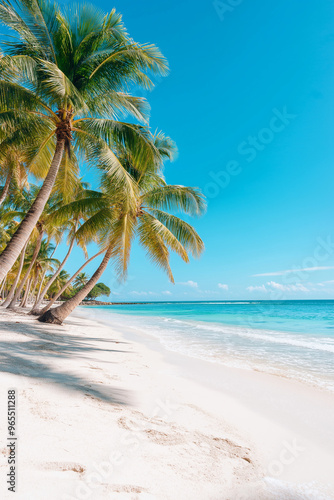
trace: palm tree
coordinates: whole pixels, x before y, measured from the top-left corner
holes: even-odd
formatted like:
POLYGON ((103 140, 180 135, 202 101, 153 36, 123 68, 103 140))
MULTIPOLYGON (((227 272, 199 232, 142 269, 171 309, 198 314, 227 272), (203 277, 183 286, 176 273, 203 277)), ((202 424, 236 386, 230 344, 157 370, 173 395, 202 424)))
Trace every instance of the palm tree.
POLYGON ((18 127, 24 126, 30 133, 21 135, 28 144, 26 134, 35 142, 29 150, 29 168, 33 169, 40 164, 50 165, 40 191, 22 222, 0 257, 0 280, 6 275, 16 260, 41 215, 55 183, 64 152, 70 157, 71 144, 75 153, 82 152, 89 163, 102 165, 109 170, 109 175, 130 201, 134 201, 134 187, 131 179, 115 154, 118 144, 125 145, 133 154, 133 159, 136 163, 145 156, 150 159, 156 154, 147 127, 115 120, 118 115, 126 112, 145 122, 147 107, 144 99, 131 96, 126 91, 135 84, 149 89, 153 84, 146 71, 165 74, 167 70, 167 62, 154 45, 138 45, 127 36, 120 16, 113 11, 105 16, 100 12, 85 4, 62 13, 58 6, 45 0, 35 0, 18 2, 15 9, 9 0, 0 0, 0 20, 18 35, 14 41, 7 42, 7 50, 11 56, 1 58, 0 64, 4 69, 9 68, 17 73, 17 79, 0 80, 0 99, 1 123, 11 126, 18 121, 18 127))
MULTIPOLYGON (((55 209, 53 205, 57 205, 57 200, 59 196, 58 192, 57 195, 51 196, 44 208, 42 215, 32 233, 30 240, 35 240, 35 246, 31 257, 30 264, 16 291, 15 290, 16 287, 15 282, 12 288, 15 292, 15 294, 11 291, 4 303, 2 305, 3 307, 14 308, 19 297, 27 281, 30 277, 31 272, 35 265, 35 262, 39 254, 44 234, 47 233, 49 238, 56 233, 56 230, 52 223, 52 213, 55 209)), ((11 212, 13 217, 24 217, 24 209, 29 206, 32 198, 34 198, 38 189, 36 185, 32 185, 29 192, 24 192, 17 203, 19 210, 11 212)))
POLYGON ((14 308, 19 297, 28 279, 30 279, 31 273, 38 255, 41 246, 43 235, 42 228, 38 225, 36 232, 36 238, 34 243, 33 252, 31 256, 30 263, 23 278, 20 283, 19 287, 15 291, 14 284, 12 288, 15 292, 12 297, 10 293, 6 300, 2 305, 3 307, 7 307, 10 309, 14 308))
POLYGON ((59 265, 59 261, 53 257, 56 250, 57 246, 55 246, 47 240, 43 240, 35 265, 41 272, 39 285, 36 294, 34 307, 40 296, 43 285, 45 285, 45 279, 46 273, 54 270, 59 265))
POLYGON ((74 287, 77 289, 78 289, 84 286, 89 281, 90 277, 84 272, 82 272, 78 274, 73 283, 74 287))
MULTIPOLYGON (((68 229, 68 236, 69 248, 64 258, 53 275, 49 278, 30 312, 31 315, 40 314, 39 309, 43 300, 49 289, 59 274, 63 269, 70 256, 76 242, 83 250, 86 257, 87 255, 86 246, 76 238, 76 231, 78 227, 80 219, 83 219, 83 214, 79 213, 74 214, 70 217, 63 218, 59 217, 59 206, 62 207, 62 202, 67 200, 70 190, 63 188, 69 183, 63 181, 62 183, 56 182, 60 186, 55 185, 56 197, 57 201, 51 209, 46 219, 46 225, 49 229, 49 234, 51 234, 52 229, 61 227, 63 231, 68 229), (62 194, 60 201, 59 199, 59 195, 62 194)), ((80 199, 90 193, 86 184, 75 178, 74 181, 73 190, 71 198, 80 199)), ((67 172, 66 176, 67 182, 69 177, 67 172)))
POLYGON ((56 279, 53 283, 49 290, 49 295, 52 297, 59 291, 68 280, 70 276, 69 275, 65 270, 62 270, 59 274, 56 279))
POLYGON ((57 293, 49 302, 40 312, 41 315, 48 311, 54 303, 64 292, 81 272, 88 263, 89 263, 96 258, 104 253, 104 250, 99 250, 98 252, 84 262, 82 266, 73 274, 57 293))
MULTIPOLYGON (((20 307, 24 307, 30 299, 37 299, 39 294, 40 290, 41 283, 37 284, 40 280, 43 284, 44 277, 47 271, 54 272, 54 269, 59 265, 59 261, 52 256, 55 250, 54 245, 48 241, 49 240, 44 239, 41 244, 37 257, 33 259, 33 267, 31 264, 32 259, 27 259, 27 264, 29 264, 30 272, 28 275, 27 285, 26 288, 29 288, 29 293, 25 296, 26 300, 23 299, 20 304, 20 307)), ((10 304, 9 308, 13 307, 10 304)))
POLYGON ((93 198, 71 203, 63 208, 63 212, 75 213, 76 210, 83 210, 83 202, 87 204, 90 214, 95 205, 95 212, 77 231, 78 236, 89 241, 98 234, 101 244, 105 249, 103 260, 91 278, 73 297, 54 309, 50 309, 39 317, 39 321, 61 324, 64 320, 87 295, 97 283, 105 270, 111 258, 114 262, 116 270, 121 279, 126 277, 132 243, 136 235, 152 261, 167 272, 169 279, 174 282, 173 276, 169 263, 169 249, 177 253, 185 262, 189 261, 188 252, 197 258, 205 248, 202 241, 192 226, 178 217, 167 213, 165 209, 179 210, 189 215, 200 215, 206 207, 203 197, 198 190, 181 186, 171 186, 166 184, 162 177, 153 171, 144 174, 137 172, 139 193, 135 210, 128 206, 126 202, 113 187, 108 176, 104 176, 101 195, 93 198))
MULTIPOLYGON (((19 264, 14 281, 8 295, 5 300, 1 305, 2 307, 6 307, 10 305, 15 299, 15 303, 16 302, 18 294, 16 295, 17 288, 21 275, 24 264, 27 245, 29 245, 27 241, 23 248, 20 257, 19 264)), ((20 290, 19 294, 22 289, 19 286, 20 290)))
POLYGON ((73 249, 75 242, 75 233, 77 226, 77 220, 75 223, 71 223, 72 229, 69 233, 69 237, 70 239, 69 243, 69 247, 64 259, 59 265, 57 269, 53 275, 49 279, 40 293, 38 299, 35 303, 32 310, 31 309, 31 314, 35 314, 36 310, 37 312, 43 300, 49 289, 62 271, 73 249))
POLYGON ((20 304, 20 307, 25 307, 27 303, 31 288, 32 280, 34 278, 30 277, 29 278, 27 282, 24 294, 22 300, 20 304))

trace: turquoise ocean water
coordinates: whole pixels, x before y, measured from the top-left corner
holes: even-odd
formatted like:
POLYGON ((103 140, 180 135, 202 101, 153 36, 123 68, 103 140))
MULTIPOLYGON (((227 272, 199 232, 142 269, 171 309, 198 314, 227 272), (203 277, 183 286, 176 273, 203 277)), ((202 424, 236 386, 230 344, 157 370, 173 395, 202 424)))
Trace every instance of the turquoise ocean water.
POLYGON ((334 392, 334 301, 244 301, 174 302, 105 306, 95 306, 90 308, 91 314, 114 327, 121 327, 139 333, 143 333, 156 337, 165 348, 185 355, 231 366, 258 370, 298 380, 334 392))

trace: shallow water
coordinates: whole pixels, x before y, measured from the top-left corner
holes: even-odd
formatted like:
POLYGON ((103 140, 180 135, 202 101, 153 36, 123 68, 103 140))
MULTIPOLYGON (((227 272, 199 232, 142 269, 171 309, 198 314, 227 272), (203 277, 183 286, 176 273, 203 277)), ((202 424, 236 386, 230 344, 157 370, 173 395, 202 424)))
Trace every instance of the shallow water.
POLYGON ((157 337, 165 348, 190 356, 226 365, 258 370, 300 380, 306 383, 334 392, 334 301, 239 301, 211 302, 175 302, 106 306, 90 306, 89 314, 114 326, 120 326, 132 329, 157 337))

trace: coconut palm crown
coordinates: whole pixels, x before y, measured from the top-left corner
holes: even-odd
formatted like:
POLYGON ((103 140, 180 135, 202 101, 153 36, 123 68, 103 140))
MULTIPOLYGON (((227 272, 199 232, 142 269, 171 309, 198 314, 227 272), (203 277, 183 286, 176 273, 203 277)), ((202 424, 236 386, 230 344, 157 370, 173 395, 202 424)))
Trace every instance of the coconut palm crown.
POLYGON ((0 0, 0 21, 12 30, 15 36, 2 44, 7 55, 0 60, 0 127, 15 128, 22 132, 17 134, 17 140, 27 149, 27 167, 31 174, 44 169, 45 179, 39 192, 29 211, 0 257, 0 280, 5 276, 17 259, 39 218, 54 186, 64 154, 68 157, 81 155, 87 164, 96 165, 107 172, 114 186, 123 192, 129 207, 136 202, 136 185, 118 157, 118 150, 125 147, 134 165, 143 170, 159 156, 147 126, 148 105, 143 98, 131 96, 130 92, 136 86, 151 88, 153 84, 150 74, 156 73, 164 75, 167 71, 167 62, 156 46, 136 44, 127 34, 120 17, 115 11, 105 15, 93 7, 85 4, 61 10, 58 5, 47 0, 0 0), (143 124, 127 123, 118 119, 128 113, 143 124))

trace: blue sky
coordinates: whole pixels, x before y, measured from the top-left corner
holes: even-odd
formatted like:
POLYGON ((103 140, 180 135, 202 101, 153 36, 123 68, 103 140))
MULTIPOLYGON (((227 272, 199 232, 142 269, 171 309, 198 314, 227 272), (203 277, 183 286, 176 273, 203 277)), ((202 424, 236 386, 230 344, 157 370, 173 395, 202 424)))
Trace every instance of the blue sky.
MULTIPOLYGON (((174 256, 172 262, 176 285, 170 285, 166 276, 153 267, 139 248, 133 248, 128 282, 120 287, 115 280, 111 266, 102 279, 113 289, 113 300, 182 300, 334 298, 334 213, 333 86, 334 5, 331 0, 310 1, 284 0, 275 3, 262 0, 231 0, 218 2, 182 1, 117 1, 112 4, 103 0, 95 0, 95 4, 107 11, 114 7, 121 12, 128 31, 136 41, 156 43, 169 61, 171 70, 168 78, 158 79, 154 91, 145 95, 151 104, 151 126, 162 130, 176 141, 179 151, 178 160, 166 167, 167 182, 200 187, 208 197, 208 209, 204 218, 193 221, 207 248, 201 259, 185 264, 174 256)), ((68 271, 75 271, 82 254, 77 249, 67 267, 68 271)), ((95 264, 86 269, 93 273, 95 264)), ((63 247, 58 254, 60 258, 65 251, 63 247)), ((90 172, 86 180, 93 180, 90 172)))

